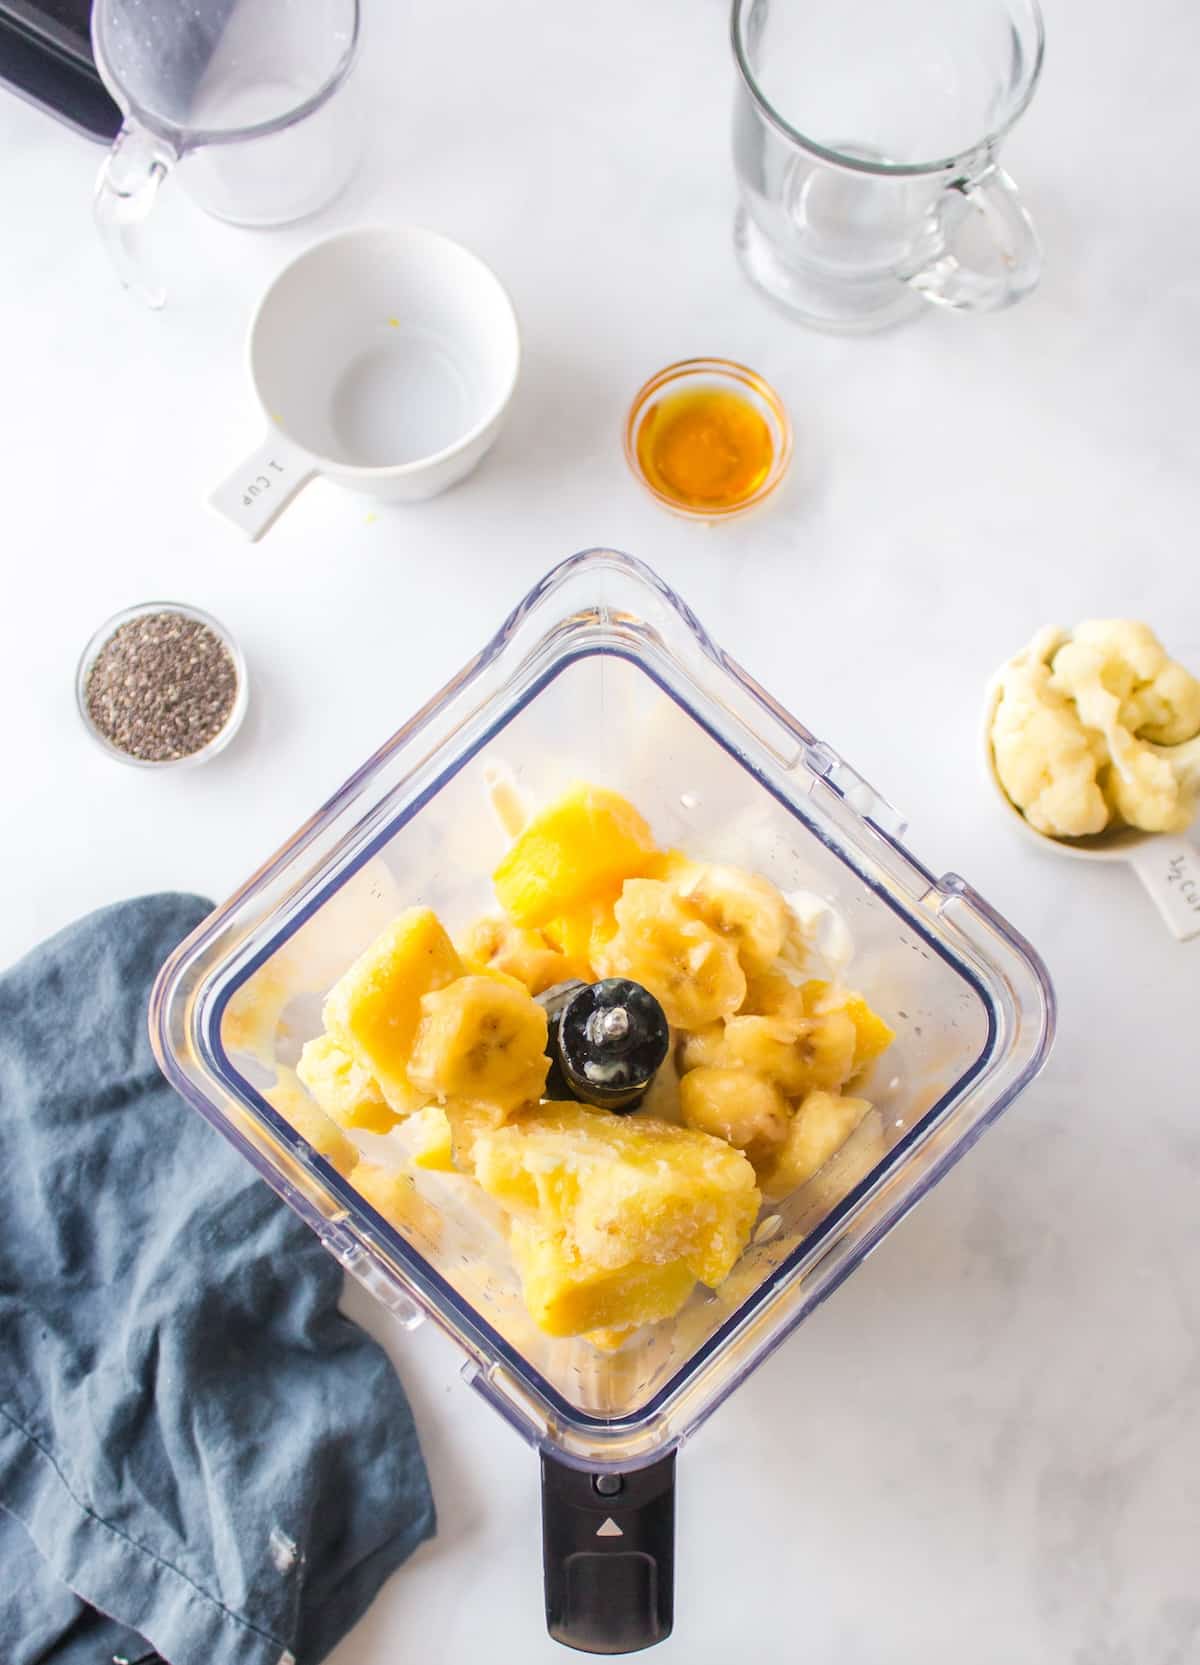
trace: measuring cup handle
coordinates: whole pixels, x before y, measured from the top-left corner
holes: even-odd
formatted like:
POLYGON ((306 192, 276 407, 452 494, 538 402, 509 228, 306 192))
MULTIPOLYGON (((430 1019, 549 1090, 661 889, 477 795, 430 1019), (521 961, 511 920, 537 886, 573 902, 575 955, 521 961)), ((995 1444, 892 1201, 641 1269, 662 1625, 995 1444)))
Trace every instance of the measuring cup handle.
POLYGON ((101 167, 94 197, 94 218, 122 284, 155 310, 164 305, 165 291, 140 253, 138 231, 152 211, 160 185, 178 157, 168 144, 132 123, 124 124, 101 167))
POLYGON ((956 179, 933 203, 917 257, 921 263, 902 273, 911 286, 936 305, 971 312, 997 311, 1018 302, 1036 286, 1041 272, 1041 247, 1037 232, 1011 178, 994 164, 977 177, 956 179), (955 248, 962 230, 973 216, 978 216, 987 235, 999 252, 1000 270, 985 270, 974 266, 955 248))
POLYGON ((1172 934, 1181 942, 1200 936, 1200 848, 1181 838, 1157 836, 1135 847, 1129 859, 1172 934))
POLYGON ((232 522, 252 542, 258 541, 297 494, 315 476, 316 468, 311 457, 278 433, 268 433, 260 447, 240 464, 209 498, 210 506, 232 522))

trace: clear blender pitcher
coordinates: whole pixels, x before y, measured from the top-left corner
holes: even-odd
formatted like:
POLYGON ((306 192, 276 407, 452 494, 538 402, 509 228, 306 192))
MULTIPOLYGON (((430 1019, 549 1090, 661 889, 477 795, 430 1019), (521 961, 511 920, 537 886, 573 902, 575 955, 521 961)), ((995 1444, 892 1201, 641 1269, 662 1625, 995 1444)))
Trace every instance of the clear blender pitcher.
MULTIPOLYGON (((607 550, 569 559, 527 595, 494 639, 442 692, 377 752, 228 903, 214 912, 162 969, 150 1006, 151 1040, 167 1077, 313 1228, 339 1262, 409 1327, 429 1315, 464 1351, 463 1377, 541 1454, 547 1626, 558 1640, 589 1652, 630 1652, 663 1639, 672 1628, 674 1467, 677 1449, 955 1163, 1043 1067, 1053 1033, 1053 996, 1042 963, 1013 929, 957 875, 934 876, 905 846, 900 817, 831 747, 817 740, 715 646, 685 604, 642 564, 607 550), (548 801, 575 777, 614 787, 640 806, 664 845, 755 869, 781 888, 825 897, 854 941, 853 981, 898 1030, 885 1067, 869 1083, 873 1124, 805 1186, 767 1209, 739 1263, 717 1290, 698 1288, 676 1317, 638 1330, 614 1353, 538 1330, 527 1311, 502 1228, 463 1175, 412 1169, 412 1197, 403 1222, 385 1220, 276 1108, 302 1045, 320 1031, 323 993, 404 907, 427 904, 456 932, 491 902, 490 874, 507 841, 484 807, 490 770, 504 766, 533 804, 548 801)), ((404 1162, 405 1124, 386 1137, 404 1162)), ((735 1540, 752 1564, 752 1530, 735 1540)), ((382 1141, 366 1133, 364 1160, 382 1141)))
POLYGON ((96 221, 122 281, 150 305, 161 306, 165 293, 140 256, 136 237, 168 172, 179 165, 182 185, 196 203, 213 216, 239 225, 265 227, 300 219, 327 204, 345 185, 359 154, 359 126, 353 101, 344 86, 355 59, 360 31, 360 0, 191 0, 187 6, 136 0, 96 0, 92 16, 93 49, 100 75, 124 114, 124 123, 100 172, 95 203, 96 221))

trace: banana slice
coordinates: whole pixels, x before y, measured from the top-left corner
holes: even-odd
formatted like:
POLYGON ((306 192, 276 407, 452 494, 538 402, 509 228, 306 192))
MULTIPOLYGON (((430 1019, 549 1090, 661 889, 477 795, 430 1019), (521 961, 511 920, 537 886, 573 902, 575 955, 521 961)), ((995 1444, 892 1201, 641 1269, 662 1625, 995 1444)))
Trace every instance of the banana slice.
POLYGON ((705 865, 679 883, 679 894, 713 930, 733 941, 747 976, 766 970, 783 950, 789 923, 789 910, 781 893, 765 879, 730 865, 705 865))
POLYGON ((409 1081, 438 1099, 465 1099, 507 1110, 539 1099, 550 1063, 546 1053, 548 1030, 546 1012, 518 984, 491 975, 466 976, 421 999, 421 1014, 408 1067, 409 1081))
POLYGON ((728 1071, 751 1071, 778 1085, 786 1094, 799 1095, 810 1083, 811 1065, 798 1043, 798 1032, 789 1024, 770 1017, 755 1015, 740 1015, 687 1036, 682 1046, 682 1064, 686 1072, 705 1067, 728 1071))
POLYGON ((747 995, 741 1010, 742 1014, 768 1016, 779 1026, 788 1030, 794 1040, 806 1029, 810 1013, 810 1004, 806 997, 804 988, 778 969, 772 969, 748 979, 747 995))
POLYGON ((534 996, 573 975, 571 964, 566 957, 548 942, 540 930, 518 928, 506 919, 494 916, 484 916, 473 923, 465 933, 460 950, 462 960, 469 971, 498 971, 515 978, 534 996))
POLYGON ((745 996, 746 982, 734 941, 718 934, 694 915, 664 881, 628 880, 614 909, 618 929, 613 939, 593 951, 594 963, 603 976, 626 976, 640 983, 659 1000, 671 1026, 695 1030, 735 1012, 745 996))
POLYGON ((680 1101, 684 1125, 720 1138, 744 1152, 758 1171, 768 1165, 783 1143, 789 1126, 789 1105, 776 1083, 747 1069, 700 1067, 685 1075, 680 1084, 680 1101))
POLYGON ((768 1201, 779 1201, 813 1177, 841 1147, 871 1109, 869 1101, 817 1090, 809 1094, 792 1117, 784 1142, 774 1161, 760 1179, 764 1198, 768 1201))

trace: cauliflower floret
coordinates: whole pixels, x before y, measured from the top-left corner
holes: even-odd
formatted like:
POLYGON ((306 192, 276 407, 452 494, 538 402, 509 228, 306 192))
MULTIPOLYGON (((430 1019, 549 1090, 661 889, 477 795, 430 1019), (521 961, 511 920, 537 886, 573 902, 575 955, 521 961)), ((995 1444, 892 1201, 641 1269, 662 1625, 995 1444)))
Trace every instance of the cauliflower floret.
POLYGON ((1108 824, 1109 810, 1097 780, 1097 771, 1106 759, 1102 741, 1087 732, 1068 699, 1052 685, 1050 667, 1044 662, 1053 640, 1044 633, 1001 672, 1001 690, 992 725, 991 737, 996 771, 1007 795, 1036 829, 1053 837, 1075 837, 1099 832, 1108 824))
POLYGON ((1135 739, 1123 745, 1120 763, 1115 752, 1113 764, 1105 779, 1106 794, 1118 818, 1131 826, 1150 832, 1173 832, 1186 830, 1193 818, 1194 808, 1191 798, 1172 763, 1135 739))
POLYGON ((1046 629, 1000 673, 1000 695, 993 720, 992 743, 997 774, 1007 794, 1037 830, 1059 838, 1099 833, 1112 819, 1152 832, 1184 830, 1192 818, 1195 771, 1181 744, 1200 731, 1200 683, 1169 657, 1149 627, 1133 620, 1096 620, 1083 622, 1072 634, 1046 629))
MULTIPOLYGON (((1054 658, 1055 681, 1071 694, 1071 663, 1078 653, 1095 665, 1103 688, 1120 702, 1116 721, 1136 737, 1162 745, 1176 745, 1200 734, 1200 681, 1168 656, 1155 634, 1146 624, 1129 620, 1090 620, 1077 626, 1070 642, 1054 658)), ((1085 722, 1091 721, 1080 708, 1085 722)))

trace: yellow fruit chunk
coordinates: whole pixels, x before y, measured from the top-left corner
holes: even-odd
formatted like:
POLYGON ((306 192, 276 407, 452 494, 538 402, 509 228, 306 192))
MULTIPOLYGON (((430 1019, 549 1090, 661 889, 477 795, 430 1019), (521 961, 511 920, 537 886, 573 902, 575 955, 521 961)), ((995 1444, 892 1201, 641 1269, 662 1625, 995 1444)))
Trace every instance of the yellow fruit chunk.
POLYGON ((705 1066, 721 1069, 750 1070, 778 1084, 784 1092, 794 1096, 804 1091, 808 1081, 809 1065, 801 1048, 797 1045, 798 1031, 784 1020, 756 1015, 740 1015, 688 1035, 683 1044, 682 1061, 685 1071, 705 1066))
POLYGON ((817 979, 810 979, 801 984, 800 989, 806 1014, 810 1016, 824 1010, 830 1009, 832 1005, 836 1004, 833 987, 827 980, 817 979))
POLYGON ((440 1105, 430 1105, 415 1114, 413 1119, 417 1124, 417 1141, 412 1159, 414 1167, 435 1171, 453 1171, 455 1167, 453 1156, 451 1127, 445 1111, 440 1105))
POLYGON ((504 979, 480 975, 464 977, 421 998, 421 1015, 407 1069, 411 1083, 431 1097, 469 1099, 509 1110, 539 1099, 550 1063, 546 1053, 548 1034, 547 1013, 522 986, 504 979))
POLYGON ((411 1175, 401 1170, 392 1170, 362 1161, 355 1172, 353 1182, 355 1188, 369 1205, 405 1237, 419 1237, 436 1244, 441 1235, 441 1215, 417 1190, 411 1175))
POLYGON ((452 1165, 455 1170, 469 1176, 474 1175, 474 1157, 476 1140, 483 1135, 493 1132, 507 1122, 514 1113, 493 1105, 474 1102, 464 1099, 448 1099, 444 1107, 444 1111, 450 1132, 452 1165))
MULTIPOLYGON (((621 1117, 575 1105, 548 1104, 493 1132, 478 1135, 474 1149, 475 1175, 481 1186, 515 1217, 537 1224, 548 1235, 562 1234, 567 1249, 595 1270, 683 1261, 693 1276, 715 1287, 727 1273, 746 1243, 759 1203, 753 1168, 741 1153, 704 1133, 652 1120, 644 1115, 621 1117)), ((620 1316, 589 1323, 588 1328, 620 1325, 620 1316)))
POLYGON ((693 876, 684 878, 677 888, 682 899, 714 930, 733 941, 746 975, 767 970, 783 948, 790 914, 783 897, 766 879, 731 866, 707 865, 696 868, 693 876))
POLYGON ((719 935, 691 913, 668 886, 659 880, 629 879, 615 908, 618 932, 596 955, 596 967, 605 976, 626 976, 640 983, 658 999, 671 1026, 694 1030, 735 1012, 745 997, 746 981, 733 940, 719 935))
POLYGON ((769 1201, 778 1201, 811 1179, 840 1148, 872 1107, 866 1099, 840 1097, 833 1093, 818 1090, 809 1094, 794 1113, 781 1148, 762 1178, 763 1196, 769 1201))
POLYGON ((296 1067, 296 1074, 321 1108, 330 1118, 344 1128, 358 1128, 378 1134, 387 1133, 401 1118, 388 1104, 370 1073, 336 1040, 327 1033, 305 1043, 296 1067))
POLYGON ((783 1143, 789 1124, 789 1105, 776 1083, 747 1069, 699 1067, 682 1076, 679 1089, 683 1124, 720 1138, 744 1152, 759 1172, 783 1143))
POLYGON ((307 1094, 291 1071, 281 1071, 274 1086, 265 1096, 274 1108, 313 1149, 345 1177, 350 1175, 359 1163, 359 1152, 342 1131, 307 1094))
POLYGON ((337 982, 326 999, 323 1014, 325 1027, 377 1081, 383 1096, 400 1115, 424 1106, 431 1095, 410 1083, 406 1068, 420 1017, 422 996, 455 980, 462 970, 456 951, 432 910, 417 907, 402 914, 383 932, 337 982))
POLYGON ((778 971, 772 970, 749 977, 746 997, 740 1012, 744 1014, 770 1017, 790 1029, 792 1038, 797 1038, 804 1028, 809 1016, 809 1005, 803 988, 778 971))
POLYGON ((564 957, 568 976, 593 982, 594 956, 615 935, 616 925, 613 909, 619 890, 609 895, 548 921, 542 928, 542 934, 564 957))
POLYGON ((575 975, 567 958, 548 941, 542 932, 515 926, 505 919, 489 916, 478 920, 467 930, 460 953, 467 972, 494 971, 518 980, 533 996, 575 975))
POLYGON ((854 1059, 854 1074, 859 1071, 882 1054, 890 1045, 895 1038, 895 1031, 871 1008, 860 994, 850 994, 847 998, 843 1009, 854 1025, 856 1033, 856 1043, 854 1059))
POLYGON ((833 1010, 813 1019, 810 1028, 798 1041, 797 1046, 804 1063, 803 1091, 821 1089, 835 1093, 854 1074, 857 1032, 851 1019, 844 1010, 833 1010))
POLYGON ((824 1062, 812 1077, 809 1085, 834 1090, 880 1055, 895 1038, 894 1031, 870 1007, 861 994, 834 988, 823 980, 810 980, 803 985, 803 994, 807 1010, 813 1015, 816 1027, 813 1032, 815 1049, 824 1062), (843 1065, 848 1032, 842 1019, 848 1020, 854 1030, 854 1045, 849 1067, 836 1079, 838 1071, 843 1065))
POLYGON ((678 886, 699 874, 700 866, 680 850, 671 849, 658 852, 649 859, 641 876, 678 886))
POLYGON ((625 879, 641 872, 656 849, 650 829, 636 809, 621 796, 605 788, 577 785, 530 820, 493 874, 496 896, 517 925, 538 926, 618 889, 625 879))
POLYGON ((603 1347, 618 1345, 631 1328, 672 1316, 685 1304, 697 1280, 681 1260, 662 1265, 634 1263, 615 1268, 598 1267, 570 1247, 561 1234, 548 1234, 532 1223, 516 1221, 509 1241, 527 1307, 536 1324, 551 1336, 564 1337, 599 1332, 588 1337, 603 1347))

